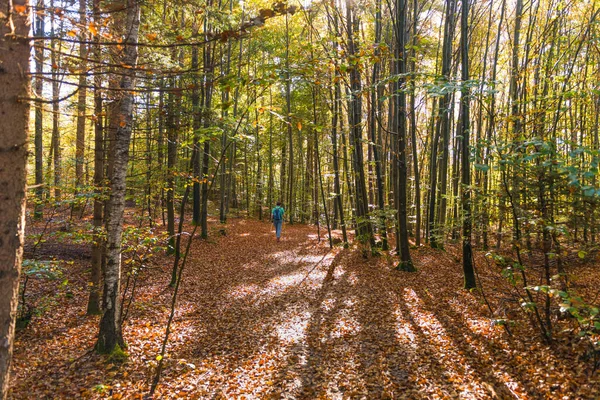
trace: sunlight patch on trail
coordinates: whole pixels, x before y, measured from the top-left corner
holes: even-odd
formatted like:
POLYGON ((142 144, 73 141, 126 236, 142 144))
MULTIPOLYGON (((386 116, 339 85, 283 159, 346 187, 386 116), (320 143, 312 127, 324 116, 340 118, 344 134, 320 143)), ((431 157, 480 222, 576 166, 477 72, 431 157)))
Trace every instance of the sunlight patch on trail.
POLYGON ((415 333, 406 319, 402 312, 396 304, 394 312, 394 315, 396 319, 396 340, 400 343, 407 345, 415 351, 418 347, 415 333))
POLYGON ((474 393, 480 391, 481 383, 476 377, 477 375, 472 367, 462 353, 457 350, 457 345, 434 314, 426 310, 423 302, 413 289, 405 288, 403 297, 405 302, 410 309, 412 318, 429 340, 431 346, 436 352, 435 356, 444 369, 442 376, 437 376, 439 371, 434 371, 431 364, 417 365, 417 379, 416 384, 426 390, 430 390, 433 382, 429 379, 434 376, 438 379, 451 383, 459 393, 462 398, 469 398, 474 393))
POLYGON ((275 330, 276 333, 280 342, 286 344, 292 344, 297 343, 305 339, 306 331, 309 321, 311 315, 307 311, 299 313, 294 307, 290 307, 279 319, 281 322, 276 325, 275 330))
POLYGON ((228 291, 227 296, 233 299, 240 300, 246 298, 246 297, 255 293, 259 290, 259 286, 255 284, 244 284, 237 286, 228 291))

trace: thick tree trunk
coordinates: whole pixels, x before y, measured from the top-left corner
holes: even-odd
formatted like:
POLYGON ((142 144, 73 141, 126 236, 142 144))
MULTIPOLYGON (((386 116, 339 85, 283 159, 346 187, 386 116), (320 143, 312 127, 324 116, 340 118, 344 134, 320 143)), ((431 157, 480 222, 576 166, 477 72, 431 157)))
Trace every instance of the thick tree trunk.
POLYGON ((26 12, 17 12, 16 5, 26 10, 29 5, 26 0, 0 0, 0 9, 7 13, 10 23, 0 22, 0 58, 2 65, 0 72, 0 114, 2 118, 0 125, 0 187, 2 187, 2 199, 0 203, 0 322, 0 388, 0 399, 7 399, 10 366, 12 356, 18 298, 19 281, 22 259, 24 238, 26 173, 30 107, 28 102, 19 100, 19 97, 29 97, 30 78, 23 71, 29 71, 30 43, 25 39, 29 34, 29 22, 26 12), (11 25, 15 28, 11 32, 11 25))
POLYGON ((410 246, 408 236, 407 211, 407 175, 406 154, 407 122, 406 107, 406 93, 402 90, 405 82, 406 66, 406 22, 407 6, 405 0, 396 0, 396 7, 397 20, 396 29, 396 44, 395 48, 396 70, 400 75, 399 79, 396 83, 396 107, 394 115, 395 119, 395 126, 397 134, 397 144, 396 148, 397 152, 398 190, 396 197, 399 201, 396 205, 397 209, 399 244, 398 250, 400 257, 399 269, 410 272, 415 271, 410 255, 410 246))
POLYGON ((122 63, 125 67, 121 79, 120 87, 124 89, 118 103, 118 110, 120 122, 115 134, 113 174, 110 185, 110 203, 107 226, 106 266, 104 289, 103 315, 100 322, 100 328, 96 347, 97 351, 104 353, 110 353, 118 346, 124 346, 120 316, 121 303, 120 292, 121 264, 121 246, 126 187, 126 176, 129 157, 129 147, 132 129, 134 95, 132 91, 135 87, 135 73, 133 69, 136 67, 138 53, 136 44, 138 39, 140 20, 140 6, 137 0, 127 0, 126 30, 127 34, 124 39, 124 47, 122 63))

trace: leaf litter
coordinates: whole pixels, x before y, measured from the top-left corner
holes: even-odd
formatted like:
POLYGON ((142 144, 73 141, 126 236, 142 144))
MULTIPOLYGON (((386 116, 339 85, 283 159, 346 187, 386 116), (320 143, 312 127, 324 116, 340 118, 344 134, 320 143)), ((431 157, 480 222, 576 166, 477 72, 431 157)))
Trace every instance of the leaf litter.
MULTIPOLYGON (((525 320, 516 322, 514 339, 509 338, 500 326, 495 326, 479 292, 463 292, 461 266, 453 248, 444 252, 423 247, 412 251, 417 273, 395 272, 391 255, 366 259, 354 249, 329 248, 324 236, 319 244, 313 225, 285 225, 283 242, 276 243, 270 223, 232 218, 226 228, 226 237, 216 234, 223 227, 212 221, 213 236, 207 241, 195 239, 184 275, 157 399, 476 399, 499 398, 530 399, 559 398, 564 399, 597 398, 600 394, 600 379, 573 349, 572 343, 559 337, 553 347, 541 343, 525 320)), ((99 318, 85 316, 88 267, 86 260, 76 260, 68 266, 70 297, 57 291, 43 314, 34 317, 27 329, 18 334, 14 352, 10 398, 88 398, 141 399, 148 391, 168 316, 172 290, 168 286, 172 258, 159 255, 140 279, 138 293, 123 328, 129 356, 125 363, 113 362, 92 352, 99 318)), ((478 259, 479 274, 490 303, 499 308, 506 288, 493 267, 478 259)), ((37 303, 48 296, 48 282, 32 282, 31 296, 37 303)))

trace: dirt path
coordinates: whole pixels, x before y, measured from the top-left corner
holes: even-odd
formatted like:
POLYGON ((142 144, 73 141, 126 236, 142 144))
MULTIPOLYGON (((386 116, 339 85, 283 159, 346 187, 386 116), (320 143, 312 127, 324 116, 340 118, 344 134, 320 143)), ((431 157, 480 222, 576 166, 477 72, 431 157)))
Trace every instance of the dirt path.
MULTIPOLYGON (((419 272, 411 274, 390 270, 387 256, 366 260, 350 250, 329 250, 326 243, 317 244, 315 227, 285 225, 283 242, 276 243, 271 224, 237 219, 229 224, 226 237, 219 237, 214 226, 213 241, 195 243, 184 277, 160 392, 160 398, 291 399, 548 398, 584 398, 598 393, 598 382, 584 378, 567 359, 559 359, 535 340, 509 343, 502 329, 492 327, 479 297, 461 290, 460 266, 450 253, 421 249, 413 252, 419 272)), ((98 320, 82 316, 85 290, 76 291, 75 300, 55 306, 70 310, 50 319, 47 315, 32 322, 31 330, 20 337, 16 350, 14 398, 26 398, 34 392, 50 398, 97 397, 136 398, 146 392, 164 328, 172 291, 164 288, 168 280, 168 259, 162 265, 145 278, 124 330, 131 356, 125 364, 108 363, 94 354, 81 357, 92 344, 98 320), (48 356, 31 361, 42 350, 48 356)), ((494 283, 482 272, 485 285, 494 283)))

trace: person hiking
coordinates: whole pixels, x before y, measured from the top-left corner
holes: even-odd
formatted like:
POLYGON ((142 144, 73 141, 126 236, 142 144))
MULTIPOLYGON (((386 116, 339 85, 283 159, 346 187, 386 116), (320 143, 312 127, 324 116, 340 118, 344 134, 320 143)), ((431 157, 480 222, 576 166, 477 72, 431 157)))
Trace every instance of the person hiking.
POLYGON ((271 212, 272 219, 276 232, 276 237, 278 242, 280 241, 282 224, 283 220, 283 216, 285 211, 283 207, 281 206, 281 202, 277 202, 276 206, 272 209, 272 214, 271 212))

